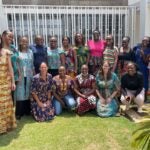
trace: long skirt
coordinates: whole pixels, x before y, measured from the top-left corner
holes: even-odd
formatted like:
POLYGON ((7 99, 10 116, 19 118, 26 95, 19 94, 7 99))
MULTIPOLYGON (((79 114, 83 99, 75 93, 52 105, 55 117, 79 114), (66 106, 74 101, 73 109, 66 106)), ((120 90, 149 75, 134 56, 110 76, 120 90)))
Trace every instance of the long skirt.
POLYGON ((98 100, 96 107, 97 115, 101 117, 108 117, 115 116, 118 111, 118 105, 115 99, 114 99, 108 104, 101 104, 100 100, 98 100))
POLYGON ((96 108, 96 97, 92 95, 87 98, 78 97, 77 100, 77 107, 76 111, 78 114, 82 114, 90 110, 92 110, 96 108))
POLYGON ((0 84, 1 88, 0 86, 0 134, 2 133, 6 133, 6 132, 11 130, 17 127, 16 123, 15 115, 13 107, 13 103, 11 95, 10 86, 8 90, 7 85, 4 85, 0 84), (6 86, 6 90, 5 88, 6 86))

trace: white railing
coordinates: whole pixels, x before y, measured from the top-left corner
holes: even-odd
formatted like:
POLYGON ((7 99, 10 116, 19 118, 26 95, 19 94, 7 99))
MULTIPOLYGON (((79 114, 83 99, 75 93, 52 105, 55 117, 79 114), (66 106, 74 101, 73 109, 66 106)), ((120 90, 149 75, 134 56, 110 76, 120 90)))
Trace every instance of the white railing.
POLYGON ((71 39, 73 45, 74 41, 74 34, 77 32, 84 33, 86 41, 92 38, 92 31, 97 28, 101 32, 101 36, 104 38, 109 34, 114 35, 116 45, 120 46, 123 36, 127 35, 131 37, 131 45, 135 44, 134 40, 136 27, 135 25, 136 13, 136 7, 119 7, 115 6, 111 7, 95 6, 51 6, 41 5, 43 6, 33 5, 3 5, 4 13, 7 18, 6 28, 13 30, 15 37, 15 41, 17 45, 19 36, 28 36, 30 44, 34 42, 34 38, 37 33, 43 35, 46 44, 48 45, 48 40, 49 36, 56 35, 58 38, 59 47, 61 44, 62 36, 65 35, 69 36, 71 39))

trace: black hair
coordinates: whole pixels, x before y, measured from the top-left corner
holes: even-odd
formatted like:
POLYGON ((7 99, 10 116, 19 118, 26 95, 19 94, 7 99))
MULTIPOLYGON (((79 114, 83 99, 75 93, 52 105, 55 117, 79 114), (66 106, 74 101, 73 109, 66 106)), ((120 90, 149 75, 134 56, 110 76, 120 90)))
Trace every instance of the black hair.
POLYGON ((129 64, 135 65, 134 66, 137 72, 139 69, 139 68, 137 64, 134 62, 130 61, 127 63, 127 67, 129 64))
MULTIPOLYGON (((113 50, 114 46, 114 36, 110 34, 111 35, 107 35, 106 38, 106 40, 108 36, 109 37, 112 39, 112 43, 111 47, 113 50)), ((107 47, 107 43, 106 41, 106 45, 107 47)))
POLYGON ((128 36, 124 36, 123 39, 125 38, 129 41, 127 42, 130 42, 130 37, 128 36))
POLYGON ((93 32, 93 35, 96 31, 97 33, 98 31, 99 35, 101 34, 99 30, 95 29, 93 32))
POLYGON ((21 53, 22 50, 20 42, 23 38, 26 38, 28 41, 28 37, 27 36, 23 36, 19 38, 18 48, 20 49, 18 49, 21 53))
POLYGON ((70 45, 70 38, 67 36, 63 36, 62 39, 62 43, 66 37, 70 45))
POLYGON ((5 36, 10 32, 12 32, 8 30, 4 30, 1 36, 0 44, 0 48, 1 50, 3 46, 3 42, 2 37, 5 36))
POLYGON ((82 39, 82 44, 84 47, 85 43, 85 39, 83 35, 84 34, 78 33, 76 33, 75 36, 74 40, 75 42, 75 46, 78 46, 77 35, 81 35, 82 39))

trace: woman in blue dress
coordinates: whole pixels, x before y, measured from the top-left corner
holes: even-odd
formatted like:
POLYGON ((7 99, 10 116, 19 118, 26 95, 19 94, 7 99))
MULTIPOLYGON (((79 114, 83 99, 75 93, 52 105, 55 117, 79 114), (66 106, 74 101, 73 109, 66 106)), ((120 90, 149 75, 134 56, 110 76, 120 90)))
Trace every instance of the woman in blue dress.
POLYGON ((97 105, 96 107, 97 115, 101 117, 106 117, 115 116, 118 110, 118 105, 116 101, 116 95, 117 95, 120 88, 119 89, 120 84, 119 80, 116 74, 111 72, 111 66, 108 61, 104 61, 101 68, 100 69, 96 76, 96 82, 97 88, 96 92, 98 97, 97 105))
POLYGON ((64 51, 58 48, 57 45, 57 38, 53 36, 51 37, 49 43, 50 41, 50 48, 49 46, 47 50, 48 64, 48 72, 52 74, 52 76, 54 76, 58 74, 58 70, 61 65, 65 66, 65 58, 64 51))
POLYGON ((144 37, 142 41, 142 42, 141 46, 137 47, 135 51, 135 59, 136 63, 138 66, 139 71, 143 74, 144 78, 144 83, 145 93, 147 93, 148 89, 148 81, 149 75, 148 64, 148 60, 147 58, 149 54, 150 56, 150 48, 148 44, 149 44, 149 39, 148 37, 144 37))
POLYGON ((25 115, 29 115, 30 113, 30 103, 29 99, 30 91, 30 86, 34 71, 33 60, 33 55, 32 51, 28 48, 28 41, 27 37, 22 37, 20 40, 19 53, 19 64, 21 71, 21 78, 18 82, 17 84, 15 93, 16 97, 16 117, 17 119, 21 119, 21 115, 22 117, 25 113, 25 115))

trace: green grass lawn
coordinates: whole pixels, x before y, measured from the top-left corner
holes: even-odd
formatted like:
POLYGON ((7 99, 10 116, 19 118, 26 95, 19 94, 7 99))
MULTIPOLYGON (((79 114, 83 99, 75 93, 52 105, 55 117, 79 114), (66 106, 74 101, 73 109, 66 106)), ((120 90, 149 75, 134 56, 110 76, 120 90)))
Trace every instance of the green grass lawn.
POLYGON ((123 117, 102 118, 98 117, 94 114, 88 113, 81 117, 80 117, 75 114, 69 112, 64 112, 61 116, 57 116, 53 121, 42 123, 38 123, 34 121, 32 117, 23 117, 18 123, 17 129, 7 134, 0 136, 0 150, 133 150, 130 146, 130 140, 132 132, 136 128, 136 124, 123 117))

